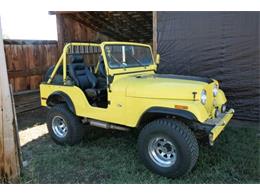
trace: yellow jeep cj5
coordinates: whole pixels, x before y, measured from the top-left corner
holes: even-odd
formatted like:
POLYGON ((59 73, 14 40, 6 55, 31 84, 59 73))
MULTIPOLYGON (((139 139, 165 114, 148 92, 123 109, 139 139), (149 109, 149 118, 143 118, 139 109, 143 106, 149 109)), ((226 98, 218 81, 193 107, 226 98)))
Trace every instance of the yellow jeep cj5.
POLYGON ((157 74, 156 72, 160 57, 157 53, 155 61, 150 46, 145 44, 122 42, 104 42, 100 44, 88 43, 70 43, 65 45, 62 55, 55 66, 50 67, 45 76, 45 81, 40 85, 41 105, 50 108, 47 117, 47 124, 50 135, 56 143, 64 145, 72 145, 80 142, 88 125, 109 129, 114 129, 124 131, 139 130, 138 144, 138 152, 143 163, 151 170, 161 175, 174 178, 188 173, 195 165, 199 155, 199 151, 197 139, 204 138, 212 145, 232 117, 235 110, 226 110, 226 98, 222 90, 220 90, 218 81, 212 79, 199 77, 168 74, 157 74))

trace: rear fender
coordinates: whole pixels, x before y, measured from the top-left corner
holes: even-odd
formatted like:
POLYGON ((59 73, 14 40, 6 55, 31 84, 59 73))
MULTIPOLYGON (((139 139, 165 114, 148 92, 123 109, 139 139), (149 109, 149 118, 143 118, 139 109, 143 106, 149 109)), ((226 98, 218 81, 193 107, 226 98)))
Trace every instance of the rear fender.
POLYGON ((48 97, 47 101, 47 105, 52 107, 53 106, 56 104, 62 103, 66 103, 66 104, 71 112, 75 114, 76 112, 75 113, 75 108, 71 99, 66 93, 59 91, 53 93, 48 97))

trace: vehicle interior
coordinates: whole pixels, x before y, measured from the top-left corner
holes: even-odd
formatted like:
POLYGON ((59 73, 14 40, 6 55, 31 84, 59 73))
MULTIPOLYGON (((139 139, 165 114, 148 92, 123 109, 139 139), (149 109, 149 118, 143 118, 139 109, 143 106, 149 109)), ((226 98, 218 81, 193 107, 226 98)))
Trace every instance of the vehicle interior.
MULTIPOLYGON (((107 77, 103 58, 99 49, 92 48, 92 51, 89 47, 88 49, 83 49, 84 52, 68 52, 67 59, 68 59, 67 70, 67 76, 68 84, 77 86, 83 91, 87 98, 90 104, 91 105, 96 107, 107 108, 108 103, 107 92, 107 77)), ((63 68, 64 67, 60 66, 57 71, 51 83, 52 84, 63 85, 63 68)), ((51 74, 54 69, 55 65, 52 65, 46 73, 45 77, 45 81, 47 81, 51 74)))

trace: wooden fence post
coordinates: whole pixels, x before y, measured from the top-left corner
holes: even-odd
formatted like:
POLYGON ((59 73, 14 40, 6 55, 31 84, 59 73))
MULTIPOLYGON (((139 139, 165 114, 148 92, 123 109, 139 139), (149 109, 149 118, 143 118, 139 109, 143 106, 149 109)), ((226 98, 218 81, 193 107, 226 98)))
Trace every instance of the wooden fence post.
POLYGON ((0 182, 6 182, 15 183, 19 181, 20 172, 19 155, 18 144, 16 139, 15 118, 15 114, 12 108, 12 104, 7 72, 6 62, 5 58, 3 41, 2 34, 1 21, 0 17, 0 182))

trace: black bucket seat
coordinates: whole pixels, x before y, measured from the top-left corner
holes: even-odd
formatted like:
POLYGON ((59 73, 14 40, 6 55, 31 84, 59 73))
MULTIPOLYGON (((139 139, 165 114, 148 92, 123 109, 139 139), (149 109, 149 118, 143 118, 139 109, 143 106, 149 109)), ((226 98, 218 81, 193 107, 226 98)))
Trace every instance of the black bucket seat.
POLYGON ((86 93, 87 97, 91 98, 95 98, 99 93, 99 90, 95 89, 97 85, 97 79, 95 75, 91 72, 84 62, 84 58, 83 56, 78 54, 75 54, 70 56, 70 64, 68 65, 69 69, 70 76, 71 76, 77 86, 79 87, 86 93))

